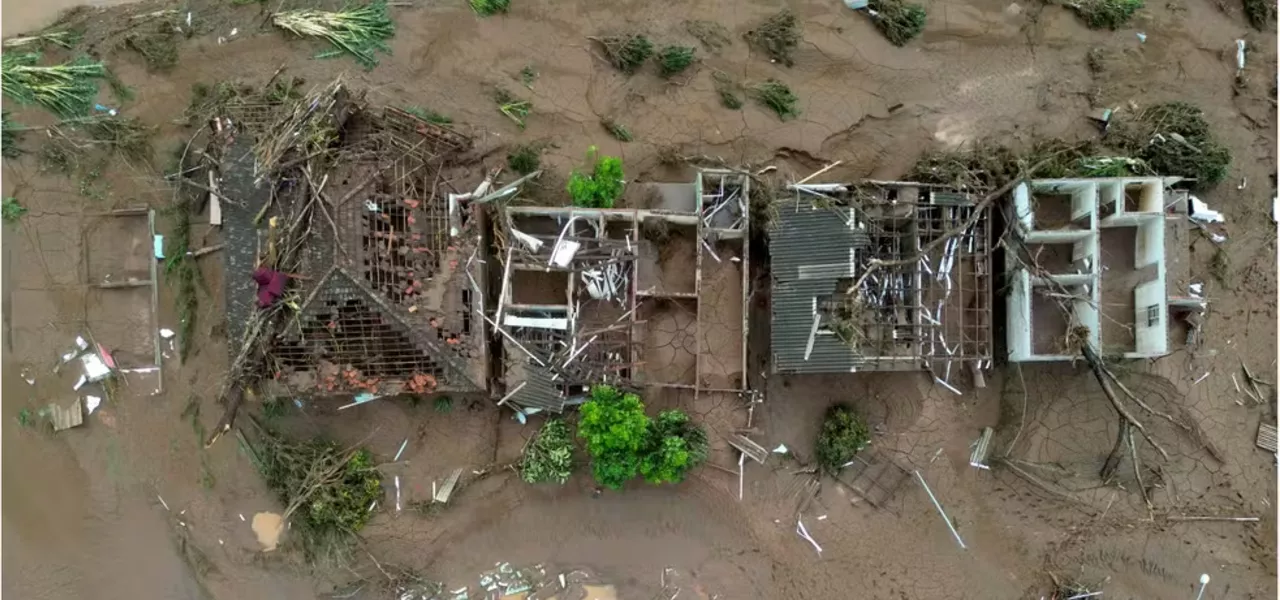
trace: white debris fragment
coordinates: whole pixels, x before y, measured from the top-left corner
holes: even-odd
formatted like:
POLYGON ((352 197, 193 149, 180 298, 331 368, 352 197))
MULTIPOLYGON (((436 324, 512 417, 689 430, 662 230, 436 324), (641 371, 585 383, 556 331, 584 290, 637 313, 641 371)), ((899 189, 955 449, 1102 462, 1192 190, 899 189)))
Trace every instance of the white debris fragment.
POLYGON ((1224 234, 1214 233, 1210 235, 1210 239, 1213 243, 1218 244, 1222 244, 1227 240, 1227 236, 1224 234))
POLYGON ((1273 222, 1280 223, 1280 196, 1276 196, 1273 200, 1273 204, 1272 213, 1273 222))
POLYGON ((242 522, 245 522, 246 520, 243 514, 238 514, 239 517, 242 522))
POLYGON ((408 438, 405 438, 394 457, 392 462, 399 462, 400 458, 407 446, 408 438))
POLYGON ((162 339, 169 339, 175 336, 175 332, 173 330, 166 328, 162 328, 159 330, 159 334, 162 339))
POLYGON ((86 376, 82 374, 79 378, 77 382, 73 387, 73 391, 77 391, 87 383, 88 381, 86 376))
POLYGON ((157 495, 157 498, 165 509, 167 511, 171 510, 163 498, 159 495, 157 495))
POLYGON ((401 493, 400 478, 398 475, 394 477, 394 482, 396 493, 396 510, 398 513, 401 509, 401 493))
POLYGON ((781 444, 772 450, 773 453, 784 454, 788 454, 789 450, 785 444, 781 444))
POLYGON ((1237 48, 1236 57, 1238 73, 1244 70, 1245 66, 1245 58, 1246 42, 1242 39, 1237 39, 1236 44, 1237 48))
POLYGON ((1189 216, 1192 220, 1202 223, 1224 223, 1224 218, 1222 213, 1210 209, 1207 204, 1195 196, 1190 196, 1191 209, 1189 216))
POLYGON ((90 395, 85 397, 85 406, 88 414, 92 414, 100 405, 102 400, 101 397, 90 395))
POLYGON ((817 517, 817 520, 822 521, 827 519, 828 517, 829 516, 825 514, 817 517))
POLYGON ((1190 292, 1192 296, 1198 298, 1202 297, 1203 291, 1203 283, 1193 283, 1189 285, 1190 292))
POLYGON ((803 524, 802 520, 798 518, 796 531, 800 536, 811 544, 821 556, 822 551, 821 546, 812 538, 803 524))

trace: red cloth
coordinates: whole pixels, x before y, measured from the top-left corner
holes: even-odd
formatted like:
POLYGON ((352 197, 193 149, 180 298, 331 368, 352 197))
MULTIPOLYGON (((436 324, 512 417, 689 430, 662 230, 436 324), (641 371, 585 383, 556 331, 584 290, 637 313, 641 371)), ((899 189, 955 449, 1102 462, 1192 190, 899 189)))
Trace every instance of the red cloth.
POLYGON ((253 278, 258 285, 257 300, 259 308, 266 308, 270 306, 283 296, 284 288, 287 278, 285 274, 266 268, 259 268, 253 274, 253 278))

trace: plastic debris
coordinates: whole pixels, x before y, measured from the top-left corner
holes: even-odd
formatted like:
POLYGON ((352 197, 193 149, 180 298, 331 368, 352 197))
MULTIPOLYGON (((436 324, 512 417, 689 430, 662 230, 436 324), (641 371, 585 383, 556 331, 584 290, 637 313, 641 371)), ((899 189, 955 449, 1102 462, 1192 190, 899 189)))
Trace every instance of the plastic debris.
POLYGON ((79 378, 76 384, 73 385, 73 391, 77 391, 87 383, 88 381, 86 376, 82 374, 79 378))
POLYGON ((94 107, 95 111, 104 112, 112 116, 117 116, 118 112, 116 109, 105 106, 101 104, 95 104, 94 107))
POLYGON ((398 462, 400 459, 407 446, 408 438, 405 438, 394 457, 392 462, 398 462))
POLYGON ((31 373, 29 369, 23 368, 20 374, 23 379, 30 385, 34 386, 36 381, 34 377, 31 373))
MULTIPOLYGON (((157 498, 165 509, 167 511, 171 510, 163 498, 159 495, 157 495, 157 498)), ((243 521, 243 515, 241 518, 242 518, 243 521)))
POLYGON ((365 200, 364 205, 366 210, 370 212, 379 212, 379 208, 377 204, 371 200, 365 200))
POLYGON ((1242 39, 1237 39, 1236 42, 1237 49, 1236 58, 1238 73, 1244 70, 1245 66, 1245 60, 1246 42, 1242 39))
POLYGON ((247 521, 242 513, 238 515, 241 521, 243 522, 247 521))
POLYGON ((1193 283, 1189 285, 1189 289, 1192 296, 1198 298, 1202 297, 1203 291, 1203 283, 1193 283))
POLYGON ((1276 196, 1273 200, 1272 214, 1273 222, 1280 223, 1280 196, 1276 196))
POLYGON ((800 518, 798 517, 796 533, 799 535, 813 546, 820 556, 822 552, 822 547, 811 537, 800 518))
POLYGON ((788 454, 789 450, 785 444, 778 444, 780 445, 772 450, 773 453, 784 454, 788 454))
POLYGON ((1140 43, 1144 43, 1147 39, 1147 35, 1145 33, 1139 32, 1135 34, 1140 42, 1140 43))
POLYGON ((89 395, 84 398, 84 404, 88 414, 92 414, 101 404, 102 398, 97 396, 89 395))
POLYGON ((401 511, 401 493, 400 478, 398 475, 394 477, 394 482, 396 493, 396 503, 395 505, 397 513, 401 511))
POLYGON ((369 392, 363 392, 356 395, 353 402, 339 407, 338 410, 342 410, 368 402, 383 397, 380 395, 376 395, 369 392))
POLYGON ((161 234, 155 234, 153 241, 153 253, 155 258, 161 260, 165 259, 164 252, 164 236, 161 234))
POLYGON ((1220 212, 1210 209, 1207 204, 1195 196, 1190 196, 1191 210, 1189 214, 1189 218, 1196 222, 1205 223, 1222 223, 1225 221, 1224 216, 1220 212))
POLYGON ((80 360, 83 366, 86 379, 88 383, 95 383, 103 380, 110 376, 112 372, 112 368, 107 359, 96 353, 92 353, 83 355, 80 360))
POLYGON ((175 336, 175 332, 173 330, 165 328, 161 328, 159 332, 160 337, 167 340, 172 338, 175 336))
POLYGON ((869 0, 843 0, 845 5, 850 9, 855 10, 866 9, 869 3, 869 0))

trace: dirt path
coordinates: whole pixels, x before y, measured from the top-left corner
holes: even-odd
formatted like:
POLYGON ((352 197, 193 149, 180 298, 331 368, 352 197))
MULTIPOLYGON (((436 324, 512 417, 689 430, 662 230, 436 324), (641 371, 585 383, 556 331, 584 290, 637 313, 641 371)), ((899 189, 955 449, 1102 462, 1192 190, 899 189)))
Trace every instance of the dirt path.
MULTIPOLYGON (((1145 524, 1139 505, 1122 499, 1109 513, 1055 503, 1005 476, 990 476, 967 467, 968 442, 1000 419, 1003 376, 994 376, 986 393, 956 398, 909 377, 774 378, 757 425, 767 446, 811 447, 821 411, 832 401, 856 401, 885 428, 875 443, 905 466, 922 469, 972 548, 961 552, 919 488, 906 486, 887 509, 873 509, 836 486, 826 485, 804 518, 823 555, 794 534, 791 465, 748 466, 745 499, 737 501, 737 479, 711 468, 677 488, 639 488, 593 500, 583 476, 559 490, 531 489, 504 475, 463 490, 450 510, 433 518, 382 508, 365 533, 373 552, 453 584, 474 583, 474 574, 500 560, 588 568, 619 587, 619 598, 652 598, 665 566, 687 572, 706 592, 725 598, 901 597, 906 598, 1017 598, 1043 595, 1046 570, 1112 578, 1116 595, 1181 597, 1201 571, 1214 575, 1208 598, 1275 597, 1274 463, 1250 441, 1267 409, 1236 406, 1228 374, 1241 357, 1265 373, 1275 370, 1275 234, 1269 216, 1276 130, 1274 111, 1275 36, 1248 31, 1238 9, 1226 15, 1210 2, 1179 0, 1146 7, 1133 26, 1118 32, 1088 30, 1063 7, 971 0, 959 5, 933 2, 925 35, 903 49, 888 45, 866 18, 830 0, 793 2, 806 36, 791 69, 772 64, 741 42, 741 35, 782 5, 762 0, 733 4, 516 2, 507 16, 479 20, 464 4, 393 9, 398 33, 380 67, 364 72, 346 59, 312 60, 320 46, 259 28, 258 6, 194 3, 207 26, 180 47, 180 68, 153 74, 126 48, 99 49, 138 99, 118 108, 160 128, 157 156, 166 156, 183 132, 174 125, 194 85, 235 78, 261 83, 280 67, 317 85, 342 72, 376 103, 423 106, 449 115, 485 148, 541 139, 555 142, 544 163, 562 179, 591 145, 624 158, 629 178, 684 180, 689 172, 659 164, 660 149, 806 171, 836 158, 845 162, 831 177, 899 177, 924 148, 985 137, 1088 136, 1096 131, 1084 117, 1091 107, 1181 99, 1197 104, 1235 156, 1227 182, 1201 197, 1228 216, 1228 280, 1217 284, 1207 274, 1216 249, 1207 238, 1194 242, 1192 274, 1206 280, 1213 308, 1206 345, 1217 355, 1176 353, 1155 366, 1195 411, 1211 417, 1207 434, 1223 447, 1227 462, 1196 462, 1176 507, 1268 515, 1262 524, 1145 524), (644 25, 659 42, 694 43, 680 24, 685 18, 713 19, 727 27, 732 44, 705 59, 691 78, 670 83, 649 72, 623 78, 599 60, 586 39, 622 22, 644 25), (749 82, 779 77, 800 96, 801 117, 784 123, 754 104, 733 112, 717 104, 713 69, 749 82), (488 94, 495 83, 519 92, 535 105, 523 132, 495 110, 488 94), (1233 93, 1234 39, 1250 40, 1248 82, 1233 93), (611 139, 598 122, 605 116, 620 120, 636 135, 629 145, 611 139), (1091 72, 1085 54, 1102 47, 1113 57, 1101 72, 1091 72), (525 66, 539 72, 530 90, 520 86, 525 66)), ((86 291, 85 235, 96 210, 140 202, 163 207, 169 193, 150 173, 113 168, 105 200, 83 197, 80 182, 39 172, 34 155, 3 162, 3 193, 20 197, 31 213, 4 228, 4 591, 25 598, 313 598, 339 578, 303 576, 281 553, 263 554, 248 521, 258 512, 281 510, 232 440, 202 451, 198 440, 219 415, 211 399, 227 360, 219 294, 202 297, 196 349, 183 366, 169 358, 163 395, 141 377, 74 431, 46 435, 17 425, 18 410, 71 400, 73 378, 48 374, 48 364, 101 315, 128 331, 127 311, 86 291), (194 419, 183 415, 192 397, 203 407, 194 419), (21 380, 24 369, 36 374, 35 387, 21 380)), ((514 457, 531 433, 485 402, 438 415, 431 407, 386 402, 340 414, 321 404, 289 410, 288 423, 352 442, 364 439, 384 461, 408 438, 405 503, 430 495, 430 483, 455 466, 489 464, 514 457)), ((57 2, 4 10, 6 36, 48 23, 57 2)), ((1054 374, 1028 384, 1048 399, 1080 382, 1054 374)), ((690 407, 721 419, 718 435, 740 416, 728 404, 690 407)), ((170 291, 161 290, 161 326, 175 327, 170 291)), ((135 6, 101 13, 103 23, 120 23, 135 6)), ((222 273, 205 266, 209 289, 220 289, 222 273)), ((1087 429, 1096 414, 1072 415, 1087 429)))

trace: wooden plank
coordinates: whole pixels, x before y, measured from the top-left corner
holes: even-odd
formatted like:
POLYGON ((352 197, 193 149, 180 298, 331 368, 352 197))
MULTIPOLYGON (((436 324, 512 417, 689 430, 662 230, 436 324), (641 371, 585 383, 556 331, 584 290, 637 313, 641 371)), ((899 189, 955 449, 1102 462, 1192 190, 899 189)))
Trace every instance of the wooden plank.
POLYGON ((1256 443, 1258 447, 1273 453, 1277 453, 1277 428, 1273 425, 1265 423, 1260 423, 1257 434, 1256 443))
POLYGON ((768 451, 760 445, 741 434, 733 434, 727 438, 728 443, 735 448, 739 450, 760 464, 764 464, 768 456, 768 451))
POLYGON ((441 503, 447 503, 463 471, 463 468, 456 468, 438 489, 433 498, 434 501, 441 503))
POLYGON ((993 434, 993 430, 990 426, 983 429, 979 438, 974 444, 970 459, 970 465, 977 468, 990 470, 986 463, 990 450, 990 442, 993 434))

